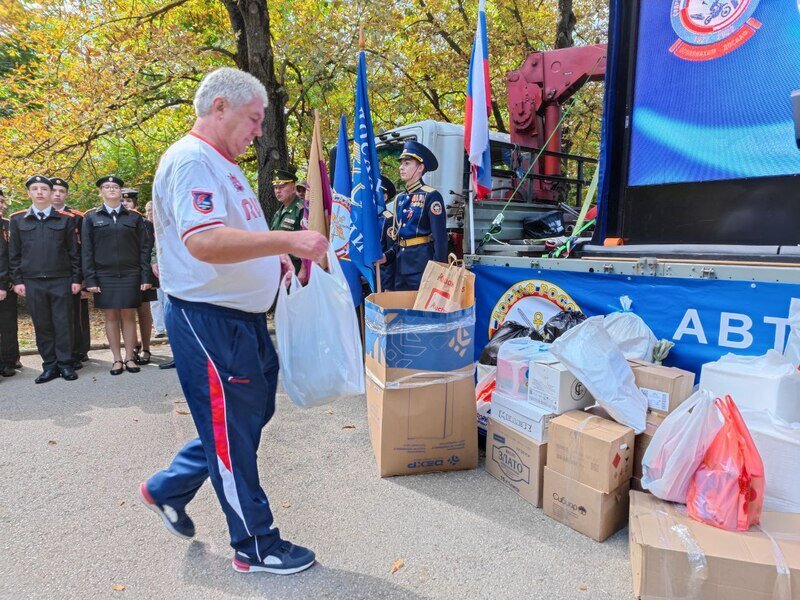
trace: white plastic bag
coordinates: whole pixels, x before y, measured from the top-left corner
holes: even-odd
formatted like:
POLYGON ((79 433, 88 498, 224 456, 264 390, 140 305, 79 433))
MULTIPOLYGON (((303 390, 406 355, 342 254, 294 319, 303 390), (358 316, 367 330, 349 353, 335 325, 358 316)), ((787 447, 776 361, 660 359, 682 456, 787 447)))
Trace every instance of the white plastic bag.
POLYGON ((627 359, 635 359, 653 362, 653 350, 657 342, 654 333, 640 317, 631 311, 632 301, 628 296, 623 296, 619 299, 623 311, 608 314, 604 319, 604 325, 607 332, 618 346, 627 359))
POLYGON ((786 345, 783 354, 793 364, 795 368, 800 368, 800 299, 792 298, 790 304, 788 323, 790 329, 786 345))
POLYGON ((293 274, 289 292, 282 283, 279 290, 275 318, 282 384, 292 401, 300 407, 311 407, 362 394, 365 388, 361 338, 349 287, 335 253, 329 248, 328 259, 330 273, 326 272, 316 263, 312 263, 309 283, 304 288, 293 274))
POLYGON ((633 429, 637 434, 645 430, 648 401, 635 384, 634 375, 625 357, 604 328, 603 317, 597 316, 588 319, 560 336, 550 347, 550 353, 563 363, 578 380, 583 383, 601 407, 605 409, 614 420, 633 429))
POLYGON ((715 396, 707 390, 699 389, 673 412, 669 414, 655 432, 642 460, 642 486, 661 499, 686 504, 687 491, 694 475, 704 458, 707 449, 721 428, 723 423, 719 410, 715 405, 715 396))

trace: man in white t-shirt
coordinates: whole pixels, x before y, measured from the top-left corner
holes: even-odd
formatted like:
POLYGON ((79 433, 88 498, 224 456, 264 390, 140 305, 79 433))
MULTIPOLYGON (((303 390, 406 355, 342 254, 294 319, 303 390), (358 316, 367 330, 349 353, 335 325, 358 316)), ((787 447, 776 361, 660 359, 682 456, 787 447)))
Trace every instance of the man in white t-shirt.
POLYGON ((284 273, 293 269, 287 254, 318 261, 326 254, 328 241, 314 231, 270 232, 257 198, 235 161, 261 133, 267 97, 264 87, 252 76, 236 69, 221 68, 204 77, 193 100, 197 119, 189 134, 171 146, 161 159, 153 185, 153 202, 161 285, 168 298, 165 320, 181 384, 199 435, 180 450, 169 467, 153 475, 139 487, 143 502, 161 516, 165 526, 179 537, 192 538, 196 528, 184 509, 209 476, 227 520, 234 554, 232 567, 239 572, 264 571, 285 574, 300 572, 315 563, 314 552, 281 539, 259 479, 256 455, 262 430, 274 413, 279 361, 267 331, 265 313, 273 302, 284 273))

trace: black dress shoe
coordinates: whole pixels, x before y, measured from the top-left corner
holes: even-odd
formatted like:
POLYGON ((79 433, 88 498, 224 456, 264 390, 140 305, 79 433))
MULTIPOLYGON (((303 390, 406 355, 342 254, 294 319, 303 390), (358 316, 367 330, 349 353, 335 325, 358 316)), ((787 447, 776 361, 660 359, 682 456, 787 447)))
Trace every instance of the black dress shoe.
POLYGON ((60 369, 61 377, 68 381, 73 381, 79 378, 73 367, 69 366, 61 366, 60 369))
POLYGON ((134 359, 130 359, 126 361, 125 360, 124 367, 125 365, 125 370, 131 373, 139 373, 141 369, 139 368, 141 367, 136 366, 136 363, 134 359))
POLYGON ((83 368, 83 364, 79 361, 81 360, 75 360, 74 362, 73 360, 72 368, 77 371, 83 368))
POLYGON ((158 369, 170 369, 175 368, 175 362, 176 361, 172 360, 170 361, 159 365, 158 369))
POLYGON ((48 382, 58 378, 61 376, 60 371, 55 367, 44 370, 42 374, 35 379, 35 383, 39 384, 48 382))
POLYGON ((22 364, 19 360, 15 363, 14 368, 17 369, 21 369, 23 368, 22 364))
POLYGON ((10 377, 15 376, 16 372, 14 368, 10 366, 5 366, 1 368, 0 369, 0 375, 2 375, 2 377, 10 377))
POLYGON ((78 358, 80 362, 85 362, 89 361, 89 357, 88 354, 80 354, 78 358))

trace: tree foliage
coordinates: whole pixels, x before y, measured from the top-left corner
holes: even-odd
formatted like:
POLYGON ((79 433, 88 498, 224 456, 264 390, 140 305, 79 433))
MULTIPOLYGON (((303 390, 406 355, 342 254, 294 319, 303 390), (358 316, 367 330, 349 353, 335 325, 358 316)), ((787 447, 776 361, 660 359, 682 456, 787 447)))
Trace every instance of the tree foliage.
MULTIPOLYGON (((363 25, 367 36, 369 80, 374 122, 378 131, 425 118, 461 123, 463 119, 466 79, 478 2, 461 0, 400 0, 390 3, 373 0, 285 0, 266 4, 261 0, 70 0, 4 0, 0 7, 0 180, 15 201, 22 202, 24 176, 35 171, 61 176, 73 182, 73 203, 86 207, 98 201, 93 182, 101 174, 118 173, 128 184, 140 187, 146 200, 159 155, 189 128, 193 120, 191 97, 203 73, 222 65, 264 69, 265 55, 243 58, 245 35, 235 18, 269 19, 266 28, 251 33, 262 37, 273 61, 274 104, 283 106, 283 124, 277 112, 262 150, 244 156, 244 168, 264 187, 270 160, 289 160, 304 170, 311 134, 314 108, 320 111, 323 138, 333 145, 340 113, 352 117, 358 30, 363 25), (285 131, 285 141, 279 139, 274 127, 285 131)), ((556 46, 559 0, 489 0, 487 7, 493 104, 492 128, 508 129, 504 73, 519 66, 528 52, 556 46)), ((581 95, 568 121, 573 152, 597 154, 601 90, 596 85, 581 95)), ((577 45, 606 41, 607 4, 600 0, 574 0, 574 38, 577 45)))

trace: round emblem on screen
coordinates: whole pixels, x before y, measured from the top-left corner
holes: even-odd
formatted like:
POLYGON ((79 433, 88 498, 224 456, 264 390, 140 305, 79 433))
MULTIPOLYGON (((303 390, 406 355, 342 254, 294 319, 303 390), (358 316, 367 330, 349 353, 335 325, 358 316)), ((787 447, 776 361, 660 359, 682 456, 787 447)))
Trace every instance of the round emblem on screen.
POLYGON ((734 34, 744 27, 757 8, 760 0, 673 0, 671 15, 672 26, 679 38, 692 45, 707 45, 716 43, 726 39, 734 34))
POLYGON ((511 286, 499 299, 490 315, 488 333, 490 339, 503 323, 508 319, 521 324, 531 324, 537 331, 541 332, 546 322, 554 315, 564 310, 581 311, 581 309, 571 296, 557 285, 545 280, 532 279, 521 281, 511 286))

